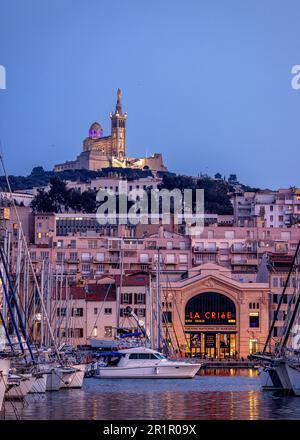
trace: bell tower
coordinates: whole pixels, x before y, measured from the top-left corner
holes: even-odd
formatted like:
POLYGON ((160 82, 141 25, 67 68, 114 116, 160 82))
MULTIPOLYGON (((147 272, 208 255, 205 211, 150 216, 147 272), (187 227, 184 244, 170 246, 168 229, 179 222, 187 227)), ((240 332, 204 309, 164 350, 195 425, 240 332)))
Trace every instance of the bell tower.
POLYGON ((121 91, 118 87, 117 94, 117 99, 116 108, 114 113, 110 113, 111 123, 112 148, 112 155, 119 159, 123 159, 126 154, 126 125, 127 113, 122 113, 121 97, 122 95, 121 91))

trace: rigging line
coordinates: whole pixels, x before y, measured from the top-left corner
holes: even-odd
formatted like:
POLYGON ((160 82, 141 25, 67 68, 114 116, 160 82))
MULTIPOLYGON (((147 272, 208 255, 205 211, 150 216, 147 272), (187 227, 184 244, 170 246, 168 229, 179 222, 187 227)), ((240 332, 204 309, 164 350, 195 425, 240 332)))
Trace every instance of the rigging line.
POLYGON ((105 303, 110 289, 112 284, 110 283, 107 289, 107 291, 103 301, 102 305, 99 310, 98 314, 95 321, 94 325, 92 329, 92 334, 91 332, 90 337, 91 339, 92 335, 94 328, 95 328, 98 321, 99 317, 101 313, 105 303))
POLYGON ((282 344, 282 349, 284 349, 285 348, 291 332, 292 328, 297 317, 300 304, 300 300, 299 283, 299 278, 296 282, 296 285, 298 285, 297 290, 298 295, 294 309, 290 320, 289 323, 286 334, 285 335, 282 344))
MULTIPOLYGON (((7 265, 5 256, 1 247, 0 248, 0 255, 4 269, 4 272, 8 282, 9 287, 9 291, 11 295, 14 302, 14 306, 17 313, 17 315, 20 327, 21 327, 21 331, 25 340, 30 354, 33 361, 34 363, 34 358, 26 331, 19 307, 17 301, 17 300, 12 284, 10 276, 7 265)), ((1 275, 1 279, 2 281, 2 277, 1 275)))
POLYGON ((189 342, 186 335, 183 322, 180 315, 176 298, 174 294, 174 290, 171 287, 171 283, 169 279, 168 274, 167 275, 167 282, 169 285, 171 291, 172 297, 172 298, 174 301, 175 306, 179 319, 184 336, 185 342, 186 342, 186 346, 189 347, 189 342))
POLYGON ((19 215, 14 198, 13 199, 12 191, 9 179, 6 170, 4 163, 3 156, 4 155, 0 154, 0 160, 8 187, 14 209, 16 216, 20 229, 24 245, 30 265, 30 266, 36 286, 39 297, 40 297, 41 303, 46 321, 54 348, 58 360, 60 360, 60 355, 55 341, 54 336, 52 329, 50 325, 49 319, 42 297, 40 289, 35 271, 33 265, 30 255, 30 252, 20 219, 19 215))
POLYGON ((299 239, 297 246, 288 274, 279 302, 277 308, 275 312, 271 326, 269 330, 268 336, 264 346, 263 352, 264 354, 266 350, 271 338, 275 324, 277 320, 280 308, 283 301, 284 295, 286 290, 292 273, 294 268, 296 259, 299 251, 300 245, 300 241, 299 239))

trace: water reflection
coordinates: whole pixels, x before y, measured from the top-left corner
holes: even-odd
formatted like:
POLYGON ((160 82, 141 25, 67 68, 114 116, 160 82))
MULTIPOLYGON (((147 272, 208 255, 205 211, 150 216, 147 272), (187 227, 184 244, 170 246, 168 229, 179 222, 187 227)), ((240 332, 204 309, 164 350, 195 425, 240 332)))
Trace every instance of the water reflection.
MULTIPOLYGON (((108 380, 86 379, 83 390, 64 390, 59 392, 47 393, 43 396, 30 397, 30 405, 23 407, 18 403, 18 411, 21 419, 136 419, 234 419, 245 419, 249 420, 282 418, 289 419, 300 419, 300 398, 279 396, 272 392, 261 392, 256 370, 224 370, 222 374, 221 370, 206 370, 192 380, 108 380)), ((13 412, 7 408, 6 418, 14 418, 13 412)))

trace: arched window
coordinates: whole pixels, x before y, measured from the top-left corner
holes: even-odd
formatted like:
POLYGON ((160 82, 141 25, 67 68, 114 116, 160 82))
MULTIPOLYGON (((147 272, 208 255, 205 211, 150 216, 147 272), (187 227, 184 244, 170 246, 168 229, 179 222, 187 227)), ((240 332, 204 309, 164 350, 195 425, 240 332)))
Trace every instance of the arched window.
POLYGON ((236 325, 236 308, 234 302, 226 296, 216 292, 206 292, 195 296, 188 301, 185 311, 185 325, 236 325))

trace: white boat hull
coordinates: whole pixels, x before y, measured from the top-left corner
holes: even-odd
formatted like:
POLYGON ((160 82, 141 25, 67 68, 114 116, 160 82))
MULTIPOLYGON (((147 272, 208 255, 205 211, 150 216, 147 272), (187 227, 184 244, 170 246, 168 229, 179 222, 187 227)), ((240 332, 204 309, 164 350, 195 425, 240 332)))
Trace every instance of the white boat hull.
POLYGON ((62 382, 62 375, 63 375, 59 368, 52 368, 51 370, 46 372, 46 391, 58 391, 61 387, 63 383, 62 382))
POLYGON ((63 373, 62 382, 61 388, 69 388, 67 389, 74 388, 81 388, 83 384, 84 377, 86 366, 86 364, 81 364, 77 365, 73 365, 72 368, 73 371, 69 373, 63 373))
POLYGON ((44 393, 46 392, 47 378, 47 374, 43 374, 40 376, 36 377, 36 381, 33 385, 29 393, 44 393))
POLYGON ((1 411, 4 399, 6 388, 7 379, 8 373, 10 366, 10 360, 6 359, 0 359, 0 411, 1 411))
POLYGON ((289 376, 287 372, 287 363, 284 361, 277 363, 274 366, 275 370, 278 375, 280 381, 282 385, 282 388, 287 391, 292 389, 292 387, 289 376))
POLYGON ((287 364, 286 367, 287 372, 291 385, 293 391, 296 396, 300 396, 300 367, 299 365, 287 364))
POLYGON ((97 369, 99 373, 93 377, 100 378, 109 378, 128 379, 128 378, 135 379, 161 379, 163 378, 168 379, 179 378, 183 379, 188 378, 192 378, 196 375, 200 368, 200 365, 182 363, 181 365, 173 365, 142 366, 122 367, 105 367, 97 369))
POLYGON ((17 384, 13 385, 7 392, 5 396, 6 396, 7 399, 23 399, 30 391, 33 386, 36 382, 37 379, 33 376, 29 375, 31 376, 24 379, 24 378, 17 384))
POLYGON ((264 390, 267 390, 282 389, 282 388, 278 375, 274 369, 270 367, 271 368, 264 369, 266 368, 259 368, 259 376, 261 385, 264 390))

